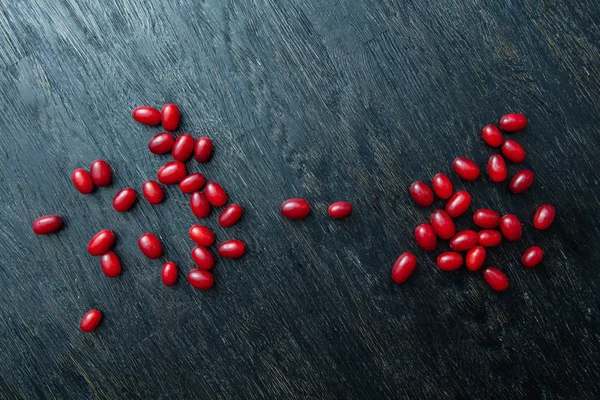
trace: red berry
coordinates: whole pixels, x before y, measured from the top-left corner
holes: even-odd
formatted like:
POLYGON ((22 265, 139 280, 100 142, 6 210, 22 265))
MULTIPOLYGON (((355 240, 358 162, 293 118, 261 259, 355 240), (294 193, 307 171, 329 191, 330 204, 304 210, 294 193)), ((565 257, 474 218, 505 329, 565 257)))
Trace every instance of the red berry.
POLYGON ((230 240, 220 244, 218 248, 218 252, 221 257, 228 258, 238 258, 245 254, 245 243, 239 240, 230 240))
POLYGON ((494 147, 498 147, 502 144, 503 140, 503 136, 500 130, 494 125, 490 124, 485 126, 482 130, 482 137, 485 142, 490 146, 494 147))
POLYGON ((508 288, 508 280, 505 274, 496 268, 492 267, 487 267, 483 272, 484 278, 488 284, 494 291, 498 292, 502 292, 508 288))
POLYGON ((176 130, 179 124, 180 120, 180 111, 178 107, 174 104, 167 104, 162 107, 161 113, 161 118, 164 129, 168 131, 172 131, 176 130))
POLYGON ((447 199, 451 196, 453 191, 453 187, 452 183, 448 177, 448 176, 442 173, 437 173, 432 179, 432 186, 435 193, 440 199, 447 199))
POLYGON ((107 229, 99 231, 88 243, 87 251, 93 256, 100 256, 105 253, 109 251, 113 247, 115 240, 115 236, 113 232, 107 229))
POLYGON ((86 170, 82 168, 77 168, 79 169, 74 170, 71 177, 73 183, 76 188, 80 193, 84 194, 88 194, 92 192, 94 188, 94 184, 91 176, 86 170))
POLYGON ((177 138, 174 144, 171 152, 174 159, 178 161, 184 162, 188 160, 193 153, 195 140, 191 135, 184 133, 177 138))
POLYGON ((503 144, 501 149, 504 156, 510 161, 514 163, 519 163, 523 162, 526 157, 526 153, 524 149, 520 144, 513 140, 505 140, 503 144))
POLYGON ((212 245, 215 241, 215 237, 213 233, 210 229, 205 226, 194 224, 189 230, 189 235, 192 240, 196 243, 201 246, 208 247, 212 245))
POLYGON ((175 184, 180 182, 187 174, 185 164, 179 161, 173 161, 167 163, 160 168, 157 173, 158 181, 163 184, 175 184))
POLYGON ((160 240, 156 236, 151 233, 144 233, 138 240, 138 245, 143 254, 147 257, 151 259, 155 259, 163 255, 163 249, 160 240))
POLYGON ((108 251, 100 257, 100 262, 101 268, 103 272, 106 276, 110 278, 118 276, 121 272, 121 263, 117 255, 113 251, 108 251))
POLYGON ((194 150, 194 155, 196 160, 201 163, 206 162, 211 158, 213 150, 213 143, 211 139, 207 137, 200 137, 196 142, 194 150))
POLYGON ((490 229, 498 227, 501 219, 501 215, 495 211, 488 209, 479 209, 474 213, 473 220, 474 224, 479 227, 486 229, 490 229))
POLYGON ((113 206, 116 211, 120 212, 124 212, 130 209, 134 204, 137 198, 135 190, 131 188, 124 188, 115 195, 113 199, 113 206))
POLYGON ((467 191, 462 190, 455 193, 450 199, 447 203, 445 207, 445 211, 450 217, 455 218, 461 215, 466 212, 469 207, 471 203, 472 197, 467 191))
POLYGON ((501 218, 500 229, 503 235, 507 240, 511 241, 515 241, 521 238, 522 230, 522 226, 520 220, 516 216, 511 214, 507 214, 501 218))
POLYGON ((218 217, 218 221, 221 226, 225 228, 229 227, 235 224, 240 220, 242 216, 243 210, 241 206, 237 204, 231 204, 226 207, 218 217))
POLYGON ((466 251, 477 245, 478 235, 475 231, 469 230, 464 230, 459 232, 454 236, 450 239, 449 243, 450 247, 453 251, 466 251))
POLYGON ((519 194, 525 192, 532 184, 534 180, 534 174, 529 170, 521 170, 515 174, 511 180, 509 185, 509 189, 512 193, 519 194))
POLYGON ((143 185, 142 190, 145 197, 149 203, 154 205, 161 203, 164 199, 164 192, 161 186, 157 182, 152 180, 147 180, 143 185))
POLYGON ((207 270, 211 270, 215 263, 214 255, 213 257, 212 253, 205 247, 201 246, 197 246, 192 249, 191 255, 194 262, 200 269, 207 270))
POLYGON ((505 160, 501 155, 496 154, 491 156, 488 160, 487 169, 488 174, 490 178, 493 182, 503 182, 507 177, 508 172, 505 160))
POLYGON ((205 195, 201 192, 196 192, 191 195, 190 200, 190 206, 193 213, 197 218, 203 218, 207 217, 210 213, 211 208, 209 203, 205 195))
POLYGON ((37 218, 34 222, 32 227, 35 234, 41 235, 53 233, 61 229, 63 225, 61 217, 56 215, 48 215, 37 218))
POLYGON ((391 277, 394 282, 400 284, 404 283, 407 279, 411 276, 415 269, 417 261, 414 255, 409 252, 405 252, 398 257, 393 266, 391 273, 391 277))
POLYGON ((225 191, 221 185, 215 182, 208 182, 204 190, 204 193, 208 201, 212 206, 219 207, 225 205, 227 201, 227 195, 225 191))
POLYGON ((100 187, 104 186, 108 186, 112 181, 112 173, 111 169, 109 165, 106 161, 98 159, 91 163, 90 169, 90 173, 92 180, 95 185, 100 187))
POLYGON ((206 179, 203 174, 196 172, 198 173, 193 173, 189 175, 179 182, 180 190, 184 193, 192 193, 200 190, 206 183, 206 179))
POLYGON ((416 240, 421 249, 425 251, 432 251, 436 249, 437 245, 437 238, 433 228, 430 224, 425 223, 416 227, 414 234, 416 240))
POLYGON ((434 198, 432 190, 424 182, 418 181, 412 184, 409 189, 409 192, 411 196, 418 205, 422 207, 426 207, 430 206, 433 202, 434 198))
POLYGON ((453 166, 454 170, 459 177, 465 180, 470 181, 476 180, 480 173, 480 170, 477 164, 473 161, 464 157, 458 157, 453 161, 453 166))
POLYGON ((161 120, 161 116, 159 111, 153 107, 145 106, 139 106, 134 109, 132 113, 134 120, 143 124, 153 126, 159 124, 161 120))
POLYGON ((433 229, 437 236, 444 240, 448 240, 455 234, 456 230, 455 225, 452 219, 445 211, 441 210, 435 210, 430 216, 430 222, 433 229))
POLYGON ((172 134, 168 132, 163 132, 156 135, 149 141, 148 146, 149 150, 154 154, 164 154, 170 151, 173 147, 175 140, 172 134))
POLYGON ((350 203, 342 201, 333 203, 329 206, 328 211, 331 218, 336 219, 340 219, 344 218, 348 216, 352 213, 353 209, 352 205, 350 203))
POLYGON ((521 260, 524 266, 528 268, 532 268, 541 262, 543 258, 543 252, 541 248, 537 246, 532 246, 525 251, 522 256, 521 260))
POLYGON ((497 246, 501 243, 502 239, 502 235, 499 231, 495 230, 483 230, 478 233, 478 244, 484 247, 493 247, 497 246))
POLYGON ((188 272, 187 279, 191 286, 197 289, 203 290, 207 290, 211 288, 214 283, 214 279, 213 275, 209 272, 201 269, 193 269, 188 272))
POLYGON ((309 203, 305 200, 300 198, 292 198, 283 202, 281 206, 281 211, 282 215, 289 219, 295 220, 298 219, 302 219, 308 216, 310 212, 310 207, 309 203))
POLYGON ((84 332, 90 332, 96 329, 100 323, 102 319, 102 313, 96 309, 92 309, 85 314, 82 318, 80 322, 80 329, 84 332))
POLYGON ((476 271, 480 269, 483 265, 485 261, 486 257, 486 251, 484 247, 478 245, 471 248, 468 252, 465 259, 465 263, 467 267, 470 271, 476 271))
POLYGON ((177 280, 178 276, 177 265, 173 262, 166 262, 163 266, 161 272, 161 278, 163 283, 167 286, 171 286, 175 284, 177 280))
POLYGON ((507 114, 503 116, 500 120, 500 128, 507 132, 514 132, 519 131, 525 128, 527 124, 527 118, 522 114, 512 113, 514 114, 507 114))
POLYGON ((555 217, 555 209, 552 205, 548 204, 544 204, 539 207, 534 216, 533 220, 533 224, 535 228, 539 230, 543 230, 548 229, 553 222, 555 217))
POLYGON ((446 271, 452 271, 457 269, 461 267, 463 263, 463 256, 456 252, 444 252, 438 256, 436 261, 437 265, 441 270, 446 271))

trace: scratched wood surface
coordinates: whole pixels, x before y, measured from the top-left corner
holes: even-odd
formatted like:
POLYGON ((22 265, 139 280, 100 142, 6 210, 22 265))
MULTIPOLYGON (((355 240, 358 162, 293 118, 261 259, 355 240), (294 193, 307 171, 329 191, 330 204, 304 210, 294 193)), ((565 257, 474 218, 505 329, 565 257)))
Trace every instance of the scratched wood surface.
MULTIPOLYGON (((599 265, 600 37, 598 2, 455 0, 408 1, 392 0, 208 0, 200 1, 0 0, 0 397, 8 399, 67 398, 355 399, 414 398, 592 399, 600 397, 599 265), (147 140, 161 129, 141 126, 129 117, 132 107, 176 102, 184 112, 180 132, 213 137, 216 157, 206 166, 189 161, 188 167, 224 184, 232 199, 244 206, 246 214, 240 224, 226 230, 217 227, 215 211, 206 222, 221 240, 238 237, 248 243, 249 253, 241 260, 218 260, 213 291, 195 291, 183 279, 192 265, 187 228, 196 221, 177 187, 167 187, 167 201, 157 207, 140 200, 129 213, 118 214, 111 207, 112 196, 122 187, 140 188, 169 157, 154 156, 146 149, 147 140), (426 221, 431 209, 416 209, 406 193, 412 180, 428 180, 439 171, 450 174, 456 186, 473 192, 473 208, 488 207, 517 214, 526 223, 523 239, 490 251, 489 262, 507 272, 512 287, 503 294, 492 293, 478 273, 438 271, 434 255, 418 251, 411 235, 415 226, 426 221), (537 173, 533 187, 524 196, 509 195, 505 185, 493 184, 484 176, 474 183, 460 182, 451 172, 451 159, 465 154, 483 165, 494 151, 481 143, 478 130, 510 110, 527 113, 530 123, 525 132, 513 135, 529 151, 524 166, 537 173), (121 277, 108 280, 85 250, 88 239, 102 227, 115 230, 124 270, 121 277), (108 159, 114 170, 114 184, 86 196, 78 194, 70 184, 70 173, 98 158, 108 159), (407 249, 416 253, 420 265, 404 286, 393 285, 388 275, 395 258, 407 249), (277 209, 284 199, 299 196, 311 201, 313 214, 302 222, 283 221, 277 209), (35 217, 51 213, 63 215, 67 227, 54 236, 36 237, 30 230, 35 217), (160 235, 167 253, 165 259, 149 260, 142 256, 135 241, 146 230, 160 235), (558 219, 547 232, 534 231, 529 222, 536 207, 546 201, 557 206, 558 219), (105 312, 102 325, 91 335, 78 331, 79 318, 93 306, 105 312), (518 263, 522 250, 535 243, 545 249, 545 261, 531 271, 518 263), (345 221, 331 221, 326 214, 327 205, 341 199, 353 202, 356 212, 345 221), (159 269, 167 258, 180 266, 180 282, 170 289, 160 284, 159 269)), ((468 228, 470 215, 458 219, 459 228, 468 228)))

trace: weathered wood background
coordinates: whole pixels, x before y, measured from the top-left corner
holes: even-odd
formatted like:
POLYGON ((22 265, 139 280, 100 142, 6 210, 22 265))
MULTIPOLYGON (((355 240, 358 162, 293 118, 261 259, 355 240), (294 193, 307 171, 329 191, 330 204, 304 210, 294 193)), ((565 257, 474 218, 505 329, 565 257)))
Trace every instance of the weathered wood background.
MULTIPOLYGON (((600 7, 597 1, 393 0, 176 0, 166 1, 118 0, 1 0, 0 30, 0 397, 9 399, 64 398, 358 399, 411 398, 591 399, 600 397, 599 263, 600 39, 600 7), (415 208, 406 191, 412 181, 451 171, 452 158, 465 154, 483 164, 494 151, 480 142, 479 129, 509 111, 525 112, 531 121, 526 131, 513 136, 529 151, 525 165, 537 174, 531 191, 516 197, 484 177, 469 185, 451 175, 456 186, 473 192, 475 209, 484 206, 516 214, 527 222, 523 240, 491 250, 490 262, 507 272, 512 287, 500 295, 489 290, 479 273, 438 271, 432 254, 418 252, 411 232, 432 210, 415 208), (243 221, 229 230, 218 229, 214 212, 208 220, 220 240, 238 238, 247 241, 250 252, 241 260, 218 260, 215 289, 204 293, 191 288, 183 278, 192 265, 187 230, 195 221, 179 188, 168 187, 166 202, 154 208, 142 200, 129 212, 120 215, 111 208, 111 198, 123 186, 141 187, 169 157, 152 156, 145 144, 159 129, 139 125, 129 117, 133 106, 161 104, 174 101, 183 109, 182 132, 213 137, 216 145, 214 161, 204 166, 190 161, 188 167, 224 184, 232 199, 246 207, 243 221), (85 250, 90 236, 105 227, 118 233, 117 251, 125 265, 122 277, 108 280, 85 250), (97 158, 109 160, 115 172, 114 184, 85 197, 71 186, 70 173, 97 158), (394 285, 388 277, 393 260, 406 249, 417 253, 419 268, 405 286, 394 285), (299 222, 283 221, 278 212, 281 200, 297 196, 305 197, 314 205, 311 217, 299 222), (142 257, 135 240, 145 231, 156 232, 165 243, 166 259, 152 261, 142 257), (49 212, 65 216, 66 228, 57 235, 37 238, 31 231, 31 221, 49 212), (547 232, 535 232, 528 223, 536 207, 545 201, 556 205, 559 217, 547 232), (80 316, 91 307, 99 307, 106 316, 98 331, 85 335, 77 329, 80 316), (544 249, 547 257, 539 267, 528 271, 518 263, 522 250, 535 243, 544 249), (336 223, 325 215, 328 204, 341 199, 353 202, 356 214, 336 223), (169 289, 160 283, 159 270, 167 258, 179 264, 181 282, 169 289)), ((458 219, 460 228, 469 226, 469 215, 458 219)))

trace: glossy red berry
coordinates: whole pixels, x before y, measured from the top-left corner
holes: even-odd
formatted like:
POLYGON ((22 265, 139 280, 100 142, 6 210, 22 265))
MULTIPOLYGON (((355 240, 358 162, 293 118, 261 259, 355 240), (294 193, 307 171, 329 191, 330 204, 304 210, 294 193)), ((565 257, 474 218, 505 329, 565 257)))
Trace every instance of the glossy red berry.
POLYGON ((201 290, 207 290, 211 288, 214 283, 214 279, 213 275, 209 272, 205 270, 199 269, 193 269, 188 272, 187 279, 190 285, 195 288, 201 290))
POLYGON ((528 268, 532 268, 541 262, 544 254, 541 248, 537 246, 532 246, 525 251, 522 256, 521 260, 524 266, 528 268))
POLYGON ((505 114, 500 120, 500 128, 507 132, 514 132, 519 131, 525 128, 527 124, 527 118, 523 114, 514 113, 510 114, 505 114))
POLYGON ((543 230, 548 229, 553 222, 555 217, 555 209, 552 205, 548 204, 544 204, 539 207, 534 216, 533 220, 533 224, 535 228, 539 230, 543 230))
POLYGON ((108 163, 104 160, 99 159, 91 163, 90 170, 90 175, 94 184, 100 187, 104 186, 108 186, 112 181, 112 171, 108 163))
POLYGON ((450 199, 447 203, 445 207, 445 211, 450 217, 455 218, 461 215, 466 212, 469 207, 471 203, 472 197, 467 191, 462 190, 455 193, 450 199))
POLYGON ((192 249, 191 255, 194 262, 199 268, 205 270, 209 270, 213 268, 215 261, 214 257, 210 251, 205 247, 201 246, 197 246, 192 249))
POLYGON ((91 193, 94 189, 94 184, 91 176, 86 170, 82 168, 77 168, 79 169, 74 170, 71 176, 72 182, 78 191, 83 194, 87 194, 91 193))
POLYGON ((479 227, 486 229, 490 229, 498 227, 501 219, 501 215, 497 212, 490 209, 479 209, 474 213, 473 220, 474 224, 479 227))
POLYGON ((113 247, 115 240, 115 236, 113 232, 107 229, 105 229, 97 233, 90 241, 87 248, 89 254, 93 256, 100 256, 105 253, 109 251, 113 247))
POLYGON ((175 140, 172 134, 168 132, 162 132, 152 137, 148 144, 149 151, 155 154, 164 154, 172 150, 175 140))
POLYGON ((161 113, 161 118, 164 129, 168 131, 172 131, 176 130, 179 124, 180 120, 180 111, 178 107, 174 104, 167 104, 162 107, 161 113))
POLYGON ((471 230, 464 230, 457 233, 450 239, 449 244, 452 250, 457 252, 462 251, 466 251, 477 245, 478 235, 475 231, 471 230))
POLYGON ((100 323, 102 319, 102 313, 96 309, 92 309, 85 314, 82 318, 80 322, 80 329, 84 332, 90 332, 96 329, 100 323))
POLYGON ((432 184, 433 190, 437 196, 441 199, 447 199, 451 196, 453 191, 453 187, 452 183, 448 177, 448 176, 442 173, 437 173, 432 179, 432 184))
POLYGON ((32 227, 34 232, 39 235, 43 235, 53 233, 61 229, 63 225, 61 217, 56 215, 47 215, 36 219, 33 223, 32 227))
POLYGON ((521 170, 515 174, 511 180, 509 185, 509 189, 512 193, 519 194, 525 192, 532 184, 534 180, 534 174, 529 170, 521 170))
POLYGON ((501 182, 505 181, 507 177, 508 171, 504 158, 500 154, 490 156, 488 160, 487 169, 488 174, 490 178, 493 182, 501 182))
POLYGON ((244 255, 246 246, 245 247, 245 243, 239 240, 230 240, 220 244, 218 248, 218 252, 221 257, 226 258, 238 258, 244 255))
POLYGON ((115 195, 113 199, 113 206, 116 211, 120 212, 124 212, 129 210, 133 206, 137 199, 137 195, 134 189, 130 188, 124 188, 115 195))
POLYGON ((178 277, 178 272, 176 264, 173 262, 166 262, 163 266, 161 272, 161 277, 162 281, 166 286, 170 286, 174 285, 177 281, 178 277))
POLYGON ((227 201, 227 195, 225 191, 221 185, 215 182, 208 182, 204 190, 204 193, 208 201, 212 206, 219 207, 225 205, 227 201))
POLYGON ((309 214, 311 209, 309 204, 306 200, 299 198, 292 198, 283 202, 281 206, 281 211, 282 215, 289 219, 293 220, 306 218, 309 214))
POLYGON ((498 147, 502 144, 503 140, 503 136, 500 130, 494 125, 490 124, 485 126, 482 130, 482 138, 489 146, 494 147, 498 147))
POLYGON ((526 157, 526 153, 524 149, 520 144, 513 140, 508 139, 504 141, 501 148, 503 155, 510 161, 514 163, 519 163, 523 162, 526 157))
POLYGON ((121 272, 121 263, 117 255, 113 251, 109 251, 105 253, 100 257, 100 262, 101 268, 103 272, 106 276, 110 278, 118 276, 121 272))
POLYGON ((181 191, 188 194, 193 193, 202 189, 206 183, 206 179, 204 175, 200 173, 196 172, 189 175, 179 182, 179 186, 181 191))
POLYGON ((139 106, 134 109, 132 113, 132 117, 138 122, 147 125, 153 126, 159 124, 161 120, 161 116, 159 111, 153 107, 147 106, 139 106))
POLYGON ((515 241, 521 238, 522 230, 522 226, 520 220, 516 216, 511 214, 507 214, 501 218, 500 227, 502 234, 507 240, 511 241, 515 241))
POLYGON ((342 201, 331 204, 328 209, 328 212, 331 218, 336 219, 340 219, 344 218, 348 216, 352 213, 353 209, 352 204, 342 201))
POLYGON ((164 192, 161 186, 157 182, 152 180, 148 180, 143 184, 142 191, 146 199, 149 203, 154 205, 159 204, 164 200, 164 192))
POLYGON ((405 252, 398 257, 393 266, 391 273, 391 277, 394 282, 398 284, 402 284, 411 276, 415 269, 417 261, 414 255, 409 252, 405 252))
POLYGON ((417 204, 422 207, 427 207, 431 205, 434 200, 434 196, 432 190, 424 183, 420 181, 416 181, 410 186, 409 191, 410 195, 417 204))
POLYGON ((184 133, 177 138, 174 144, 171 152, 174 159, 178 161, 184 162, 188 160, 191 156, 193 152, 195 140, 191 135, 184 133))
POLYGON ((432 251, 436 249, 437 245, 437 238, 433 228, 430 224, 424 224, 417 226, 414 232, 414 235, 418 245, 425 251, 432 251))
POLYGON ((211 139, 207 137, 200 137, 196 142, 194 150, 194 155, 196 160, 201 163, 206 162, 211 158, 213 151, 213 143, 211 139))
POLYGON ((176 184, 180 182, 187 174, 185 164, 179 161, 173 161, 167 163, 160 168, 157 173, 158 181, 163 184, 176 184))
POLYGON ((478 244, 484 247, 493 247, 497 246, 501 243, 502 239, 502 235, 500 231, 494 230, 483 230, 478 233, 478 244))
POLYGON ((468 252, 465 259, 465 263, 467 268, 471 271, 476 271, 483 267, 486 257, 486 251, 484 247, 478 245, 471 248, 468 252))
POLYGON ((143 254, 147 257, 151 259, 155 259, 163 255, 163 250, 162 245, 160 241, 154 234, 150 233, 144 233, 138 240, 138 245, 143 254))
POLYGON ((484 278, 488 284, 493 290, 497 292, 501 292, 507 289, 509 285, 508 280, 505 274, 501 271, 496 268, 492 267, 487 267, 483 272, 484 278))
POLYGON ((210 229, 205 226, 194 224, 189 230, 189 235, 192 240, 199 245, 204 247, 208 247, 212 245, 215 241, 215 237, 213 233, 210 229))
POLYGON ((437 236, 444 240, 448 240, 455 234, 456 230, 455 225, 452 219, 445 211, 441 210, 435 210, 430 216, 430 222, 433 229, 437 236))
POLYGON ((478 165, 473 161, 464 157, 458 157, 453 161, 453 166, 454 170, 459 177, 465 180, 470 181, 476 180, 480 173, 480 169, 478 165))
POLYGON ((463 263, 463 256, 456 252, 444 252, 438 256, 436 261, 437 265, 441 270, 446 271, 452 271, 457 269, 461 267, 463 263))
POLYGON ((196 192, 191 195, 190 200, 190 206, 193 213, 197 218, 203 218, 207 217, 210 213, 211 208, 209 203, 205 195, 201 192, 196 192))
POLYGON ((241 206, 237 204, 230 204, 225 208, 219 216, 218 221, 221 226, 225 228, 229 227, 237 223, 241 219, 243 212, 243 210, 241 206))

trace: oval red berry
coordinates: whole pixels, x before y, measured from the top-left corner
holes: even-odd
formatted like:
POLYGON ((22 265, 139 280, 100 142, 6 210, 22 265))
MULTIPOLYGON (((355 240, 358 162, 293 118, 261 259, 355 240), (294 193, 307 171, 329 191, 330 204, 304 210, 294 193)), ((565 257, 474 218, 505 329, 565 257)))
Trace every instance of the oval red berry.
POLYGON ((544 204, 539 207, 534 216, 533 220, 533 224, 535 228, 539 230, 543 230, 548 229, 553 222, 555 217, 555 213, 556 213, 555 209, 552 205, 548 204, 544 204))
POLYGON ((427 251, 432 251, 436 249, 437 245, 437 239, 436 234, 434 230, 430 224, 423 224, 416 227, 414 233, 415 238, 417 243, 422 250, 427 251))
POLYGON ((463 263, 463 256, 456 252, 444 252, 439 255, 436 260, 437 265, 441 270, 446 271, 452 271, 457 269, 461 267, 463 263))
POLYGON ((225 205, 227 201, 227 195, 225 191, 219 183, 213 182, 208 182, 204 190, 204 193, 208 201, 212 206, 219 207, 225 205))
POLYGON ((511 114, 507 114, 503 116, 500 120, 500 128, 507 132, 514 132, 522 130, 526 127, 527 123, 527 119, 524 114, 512 113, 511 114))
POLYGON ((508 171, 504 158, 500 155, 496 154, 491 156, 488 160, 487 169, 488 175, 493 182, 501 182, 505 181, 507 177, 508 171))
POLYGON ((201 290, 207 290, 211 288, 214 283, 214 279, 213 275, 209 272, 205 270, 199 269, 193 269, 188 272, 187 279, 190 285, 195 288, 201 290))
POLYGON ((342 201, 331 204, 328 209, 328 212, 331 218, 336 219, 340 219, 344 218, 348 216, 352 213, 353 209, 352 204, 342 201))
POLYGON ((163 255, 163 250, 162 245, 160 241, 154 234, 150 233, 144 233, 138 240, 138 245, 143 254, 147 257, 151 259, 155 259, 163 255))
POLYGON ((509 285, 508 280, 505 274, 501 271, 496 268, 492 267, 487 267, 483 272, 484 278, 488 284, 494 291, 501 292, 507 289, 509 285))
POLYGON ((478 165, 473 161, 464 157, 458 157, 453 161, 453 166, 454 170, 459 177, 465 180, 470 181, 476 180, 480 173, 480 169, 478 165))
POLYGON ((185 164, 179 161, 173 161, 167 163, 160 168, 157 173, 158 181, 163 184, 176 184, 180 182, 187 174, 185 164))
POLYGON ((220 244, 218 248, 218 252, 221 257, 228 258, 238 258, 244 255, 246 247, 244 242, 237 240, 230 240, 220 244))
POLYGON ((293 198, 287 200, 282 203, 281 207, 281 211, 282 215, 289 219, 296 220, 305 218, 309 215, 311 208, 309 204, 306 200, 299 198, 293 198))
POLYGON ((132 113, 132 117, 138 122, 147 125, 153 126, 159 124, 161 120, 161 116, 159 111, 153 107, 145 106, 139 106, 134 109, 132 113))
POLYGON ((526 157, 526 153, 524 149, 520 144, 513 140, 508 139, 504 141, 501 148, 503 154, 507 159, 513 163, 520 163, 524 161, 526 157))
POLYGON ((412 184, 409 189, 409 192, 414 201, 421 207, 427 207, 431 205, 434 200, 434 196, 432 190, 424 182, 418 181, 412 184))
POLYGON ((525 251, 522 256, 521 260, 524 266, 528 268, 532 268, 541 262, 543 258, 543 252, 541 248, 537 246, 532 246, 525 251))
POLYGON ((499 231, 495 230, 483 230, 478 233, 478 244, 484 247, 493 247, 497 246, 501 243, 502 239, 502 235, 499 231))
POLYGON ((203 218, 207 217, 210 213, 211 208, 209 203, 205 195, 201 192, 196 192, 191 195, 190 200, 190 206, 193 213, 197 218, 203 218))
POLYGON ((490 229, 498 227, 500 223, 501 216, 498 212, 488 209, 479 209, 474 213, 473 220, 474 224, 479 227, 486 229, 490 229))
POLYGON ((61 229, 63 225, 61 217, 56 215, 48 215, 37 218, 34 222, 32 227, 34 232, 39 235, 43 235, 53 233, 61 229))
POLYGON ((161 186, 156 182, 152 180, 148 180, 143 184, 142 191, 145 197, 149 203, 154 205, 159 204, 164 200, 164 192, 161 186))
POLYGON ((468 252, 465 259, 465 263, 467 267, 470 271, 476 271, 480 269, 483 265, 485 261, 486 257, 486 251, 484 247, 478 245, 471 248, 468 252))
POLYGON ((509 190, 513 193, 520 194, 526 191, 533 184, 534 178, 534 174, 529 170, 521 170, 514 175, 510 182, 509 186, 509 190))
POLYGON ((206 162, 211 158, 213 151, 213 143, 211 139, 207 137, 200 137, 196 142, 194 150, 194 155, 196 160, 201 163, 206 162))
POLYGON ((456 230, 455 225, 452 219, 445 211, 441 210, 435 210, 430 216, 430 222, 433 229, 437 236, 444 240, 448 240, 450 238, 455 234, 456 230))
POLYGON ((163 132, 156 135, 149 141, 148 146, 149 150, 154 154, 164 154, 172 150, 175 140, 172 134, 168 132, 163 132))
POLYGON ((215 237, 213 233, 210 229, 205 226, 194 224, 189 230, 189 235, 192 240, 196 243, 201 246, 208 247, 212 245, 215 241, 215 237))
POLYGON ((118 276, 121 272, 121 263, 117 255, 113 251, 109 251, 100 257, 100 262, 101 268, 103 272, 106 276, 110 278, 118 276))
POLYGON ((97 233, 90 241, 87 248, 89 254, 93 256, 100 256, 105 253, 109 251, 113 247, 115 240, 115 236, 113 232, 107 229, 105 229, 97 233))
POLYGON ((179 124, 180 120, 180 111, 178 107, 174 104, 167 104, 162 107, 161 113, 161 118, 163 126, 165 130, 172 131, 176 130, 179 124))
POLYGON ((161 272, 161 280, 166 286, 170 286, 174 285, 177 281, 178 276, 177 265, 173 262, 168 262, 163 265, 161 272))
POLYGON ((104 160, 95 160, 90 167, 90 173, 92 180, 95 185, 100 187, 104 186, 108 186, 112 181, 112 171, 108 163, 104 160))
POLYGON ((432 179, 432 184, 433 190, 437 196, 441 199, 447 199, 451 197, 453 191, 453 187, 452 183, 448 177, 448 176, 442 173, 437 173, 432 179))
POLYGON ((206 183, 206 179, 203 174, 196 172, 198 173, 193 173, 187 176, 179 182, 179 186, 181 191, 188 194, 193 193, 202 189, 206 183))
POLYGON ((511 214, 507 214, 501 218, 500 227, 502 234, 507 240, 511 241, 515 241, 521 238, 522 230, 522 226, 520 220, 516 216, 511 214))
POLYGON ((503 136, 500 130, 494 125, 489 124, 485 126, 482 130, 482 138, 489 146, 494 147, 498 147, 502 144, 503 140, 503 136))
POLYGON ((195 140, 191 135, 184 133, 177 138, 174 144, 171 152, 174 159, 178 161, 184 162, 188 160, 191 156, 194 150, 194 146, 195 140))
POLYGON ((218 217, 218 221, 221 226, 225 228, 229 227, 237 223, 241 219, 243 212, 243 210, 241 206, 237 204, 229 204, 218 217))
POLYGON ((124 188, 115 195, 113 199, 113 206, 116 211, 120 212, 124 212, 129 210, 133 206, 136 201, 137 197, 135 190, 131 188, 124 188))
POLYGON ((91 176, 86 170, 82 168, 77 168, 79 169, 74 170, 71 177, 73 184, 78 191, 83 194, 87 194, 91 193, 94 189, 94 184, 91 176))
POLYGON ((450 247, 453 251, 466 251, 477 245, 478 238, 478 234, 474 231, 470 230, 464 230, 459 232, 454 236, 450 239, 449 243, 450 247))
POLYGON ((404 283, 413 273, 416 267, 417 261, 414 255, 409 252, 405 252, 398 257, 393 266, 391 273, 391 277, 394 282, 400 284, 404 283))
POLYGON ((92 309, 85 314, 80 321, 80 329, 84 332, 90 332, 96 329, 100 323, 102 319, 102 313, 96 309, 92 309))
POLYGON ((208 249, 202 246, 197 246, 192 249, 191 255, 194 262, 200 269, 207 270, 211 270, 215 263, 214 255, 213 257, 212 253, 208 249))
POLYGON ((472 197, 467 191, 462 190, 455 193, 450 199, 447 203, 445 207, 445 211, 450 217, 455 218, 461 215, 466 212, 469 207, 471 203, 472 197))

